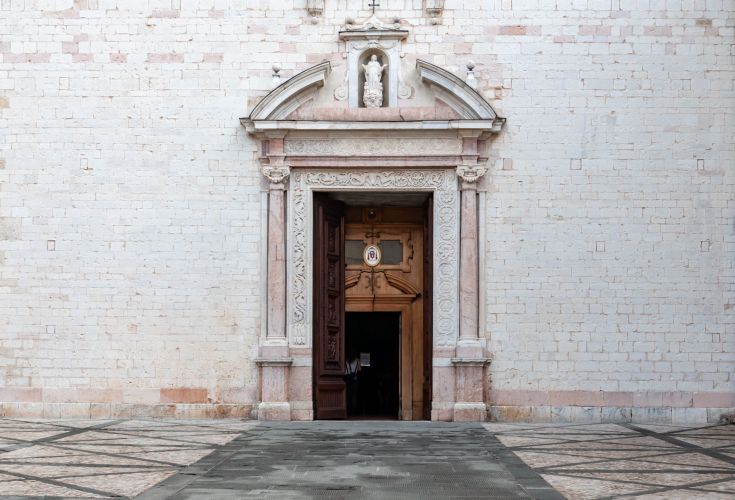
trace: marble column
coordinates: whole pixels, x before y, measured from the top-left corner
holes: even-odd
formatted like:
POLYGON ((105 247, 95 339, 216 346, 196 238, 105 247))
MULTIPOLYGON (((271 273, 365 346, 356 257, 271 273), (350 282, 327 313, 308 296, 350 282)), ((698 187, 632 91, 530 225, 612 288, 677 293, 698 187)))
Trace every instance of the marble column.
POLYGON ((291 420, 291 410, 288 395, 288 386, 289 370, 293 360, 289 356, 289 348, 286 333, 286 294, 285 201, 286 181, 291 170, 280 162, 263 166, 262 173, 269 180, 268 203, 267 286, 267 327, 265 338, 261 338, 260 355, 256 361, 260 368, 261 401, 258 406, 258 420, 291 420))

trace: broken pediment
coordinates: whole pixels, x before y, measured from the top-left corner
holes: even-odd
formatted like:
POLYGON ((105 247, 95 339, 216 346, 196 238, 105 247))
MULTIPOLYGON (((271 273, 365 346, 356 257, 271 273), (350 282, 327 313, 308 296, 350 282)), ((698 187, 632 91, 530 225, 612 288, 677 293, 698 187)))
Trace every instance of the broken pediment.
POLYGON ((482 129, 488 132, 498 132, 504 122, 484 98, 459 77, 444 69, 422 60, 417 60, 413 66, 401 60, 399 70, 395 71, 396 94, 394 100, 388 85, 387 105, 378 107, 351 106, 346 96, 350 91, 344 87, 349 84, 349 63, 336 67, 326 60, 290 78, 265 96, 253 109, 249 117, 241 119, 242 124, 252 133, 265 130, 282 129, 318 129, 325 126, 324 122, 329 122, 329 130, 352 129, 375 129, 376 122, 404 122, 403 129, 445 128, 454 129, 482 129))

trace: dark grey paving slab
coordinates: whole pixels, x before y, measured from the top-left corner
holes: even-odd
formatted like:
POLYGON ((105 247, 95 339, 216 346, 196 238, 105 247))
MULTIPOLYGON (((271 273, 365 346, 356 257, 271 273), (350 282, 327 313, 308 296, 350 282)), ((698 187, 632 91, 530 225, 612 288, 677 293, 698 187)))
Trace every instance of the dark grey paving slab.
POLYGON ((184 499, 326 498, 345 499, 380 498, 422 499, 431 498, 462 499, 562 499, 559 494, 479 424, 464 424, 421 422, 349 422, 267 423, 254 428, 207 457, 138 497, 147 500, 169 498, 184 499))

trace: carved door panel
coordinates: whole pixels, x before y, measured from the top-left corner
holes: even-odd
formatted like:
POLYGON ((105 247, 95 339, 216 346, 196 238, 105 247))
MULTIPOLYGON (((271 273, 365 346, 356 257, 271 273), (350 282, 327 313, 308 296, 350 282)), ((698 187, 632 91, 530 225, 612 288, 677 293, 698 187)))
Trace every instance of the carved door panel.
POLYGON ((316 194, 314 201, 315 210, 314 253, 314 390, 316 419, 346 419, 346 388, 343 380, 344 366, 345 319, 344 294, 344 225, 343 204, 316 194))

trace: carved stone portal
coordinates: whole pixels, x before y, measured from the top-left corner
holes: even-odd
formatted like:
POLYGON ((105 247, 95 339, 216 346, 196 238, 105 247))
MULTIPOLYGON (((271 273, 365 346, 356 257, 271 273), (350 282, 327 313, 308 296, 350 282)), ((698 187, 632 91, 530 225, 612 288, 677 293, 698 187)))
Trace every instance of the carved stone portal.
MULTIPOLYGON (((420 191, 433 193, 433 218, 431 322, 433 330, 431 420, 483 420, 487 414, 488 381, 485 365, 489 362, 479 308, 481 253, 478 249, 478 180, 487 173, 488 150, 492 135, 500 131, 504 122, 486 101, 461 78, 420 59, 415 63, 419 86, 455 111, 457 117, 447 121, 421 120, 397 121, 309 118, 308 114, 289 120, 291 113, 317 96, 325 86, 332 66, 326 61, 295 75, 264 97, 240 123, 262 144, 256 150, 268 185, 267 305, 265 334, 259 338, 259 354, 261 390, 258 418, 308 420, 315 418, 311 373, 314 365, 312 328, 313 304, 313 193, 323 191, 420 191)), ((400 44, 408 33, 397 28, 367 25, 339 32, 347 47, 347 107, 360 107, 364 90, 383 90, 373 103, 398 107, 400 76, 400 44)), ((337 117, 346 107, 340 103, 334 110, 337 117)), ((381 117, 382 113, 364 113, 364 117, 381 117)), ((344 89, 338 90, 334 97, 344 98, 344 89)), ((401 96, 410 96, 410 89, 404 89, 401 96)), ((338 76, 332 88, 340 85, 338 76)), ((412 103, 404 102, 407 110, 412 103)))

